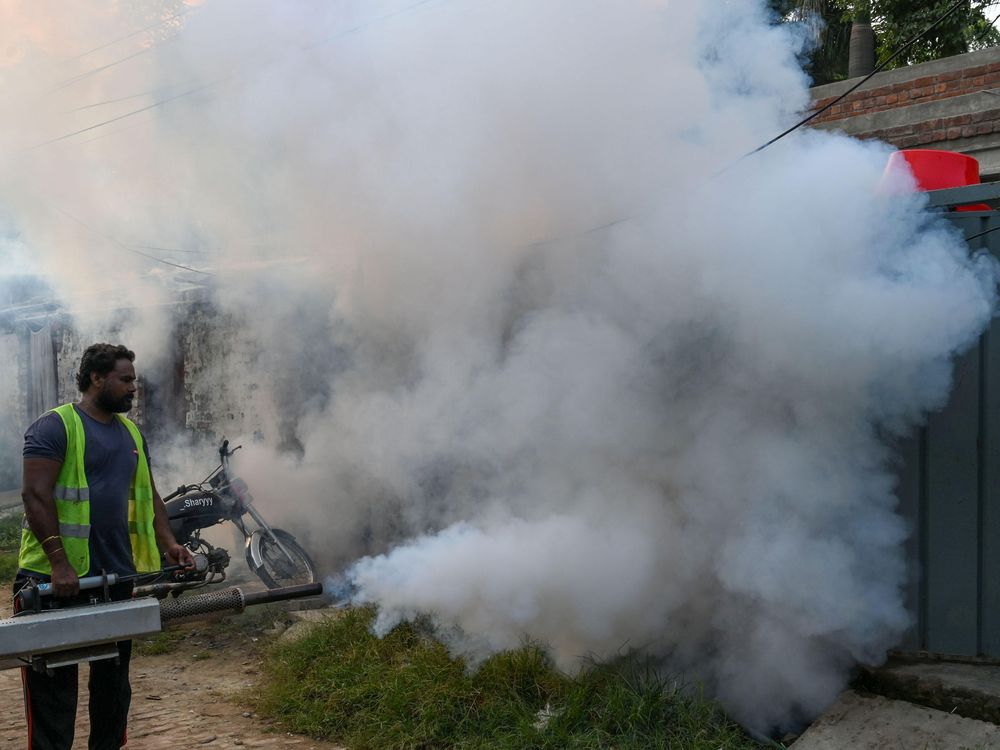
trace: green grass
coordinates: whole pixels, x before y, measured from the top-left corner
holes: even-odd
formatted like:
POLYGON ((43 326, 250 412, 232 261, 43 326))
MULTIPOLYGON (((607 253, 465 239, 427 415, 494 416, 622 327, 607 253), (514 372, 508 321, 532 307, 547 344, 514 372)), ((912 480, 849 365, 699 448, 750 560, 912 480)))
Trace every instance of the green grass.
POLYGON ((419 625, 403 624, 380 640, 369 633, 372 610, 352 610, 333 622, 314 627, 303 639, 274 646, 266 658, 263 683, 251 697, 259 713, 275 720, 282 728, 346 744, 352 750, 416 750, 473 749, 548 750, 614 748, 618 750, 682 749, 689 750, 738 750, 757 747, 709 701, 678 689, 637 656, 625 657, 608 664, 594 664, 574 679, 557 672, 542 649, 532 644, 494 656, 472 673, 419 625))
POLYGON ((10 590, 17 568, 17 561, 21 532, 21 514, 8 514, 0 518, 0 590, 10 590))
POLYGON ((186 637, 184 633, 176 630, 165 630, 147 637, 135 639, 134 646, 136 655, 151 656, 173 653, 178 647, 180 643, 186 637))
POLYGON ((12 550, 16 552, 19 546, 21 537, 21 513, 10 513, 0 517, 0 550, 7 551, 12 550))

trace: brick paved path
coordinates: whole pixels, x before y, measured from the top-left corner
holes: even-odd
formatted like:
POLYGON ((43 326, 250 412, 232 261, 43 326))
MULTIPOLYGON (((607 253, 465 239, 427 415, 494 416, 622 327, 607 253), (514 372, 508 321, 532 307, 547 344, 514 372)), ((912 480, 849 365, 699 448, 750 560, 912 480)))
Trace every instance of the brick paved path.
MULTIPOLYGON (((245 707, 233 702, 234 694, 253 685, 258 676, 258 659, 250 654, 249 636, 230 636, 226 642, 203 638, 195 629, 173 653, 154 656, 135 655, 132 662, 133 703, 130 716, 128 750, 171 750, 209 748, 261 748, 309 750, 344 750, 339 746, 272 730, 245 707)), ((19 670, 0 671, 0 747, 4 750, 24 750, 26 742, 19 670)), ((86 666, 81 666, 81 706, 78 715, 75 747, 85 747, 89 724, 86 708, 86 666)))

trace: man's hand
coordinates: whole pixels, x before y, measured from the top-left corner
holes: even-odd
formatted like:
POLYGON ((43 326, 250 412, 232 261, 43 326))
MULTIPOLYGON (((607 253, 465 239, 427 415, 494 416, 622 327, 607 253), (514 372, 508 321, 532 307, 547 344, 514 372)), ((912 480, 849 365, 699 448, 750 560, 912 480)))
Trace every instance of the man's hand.
POLYGON ((164 553, 166 560, 169 565, 181 565, 185 567, 194 567, 194 561, 190 551, 182 545, 175 542, 167 547, 164 553))
POLYGON ((79 593, 79 579, 77 574, 68 561, 60 561, 52 565, 51 583, 53 596, 60 598, 71 597, 79 593))

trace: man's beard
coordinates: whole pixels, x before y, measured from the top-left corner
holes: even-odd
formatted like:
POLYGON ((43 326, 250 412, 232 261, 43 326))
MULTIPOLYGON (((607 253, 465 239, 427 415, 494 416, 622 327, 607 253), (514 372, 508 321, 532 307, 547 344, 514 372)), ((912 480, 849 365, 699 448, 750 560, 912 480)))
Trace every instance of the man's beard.
POLYGON ((105 390, 99 391, 95 400, 97 404, 102 410, 113 413, 123 413, 127 412, 131 409, 133 401, 132 395, 126 395, 115 401, 105 390))

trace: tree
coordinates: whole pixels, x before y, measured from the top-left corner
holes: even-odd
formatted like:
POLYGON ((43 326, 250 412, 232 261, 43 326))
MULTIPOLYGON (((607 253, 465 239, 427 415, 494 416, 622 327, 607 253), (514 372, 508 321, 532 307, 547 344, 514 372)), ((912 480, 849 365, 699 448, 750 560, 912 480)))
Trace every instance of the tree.
POLYGON ((842 0, 768 0, 768 4, 779 22, 804 24, 813 42, 802 61, 804 69, 817 85, 845 78, 847 74, 850 37, 852 23, 847 4, 842 0))
MULTIPOLYGON (((899 67, 963 53, 1000 44, 1000 35, 991 23, 996 17, 999 9, 993 9, 990 18, 986 14, 994 0, 968 0, 965 5, 921 39, 889 67, 899 67)), ((921 32, 947 11, 955 0, 877 0, 873 4, 873 26, 876 32, 878 56, 882 60, 921 32)))
MULTIPOLYGON (((950 8, 955 0, 766 0, 779 22, 808 24, 813 29, 816 43, 804 66, 817 85, 847 78, 851 24, 870 20, 875 36, 878 61, 886 59, 913 37, 922 32, 950 8)), ((1000 12, 995 0, 966 0, 965 4, 887 67, 895 68, 993 46, 1000 45, 1000 35, 992 23, 1000 12)))

